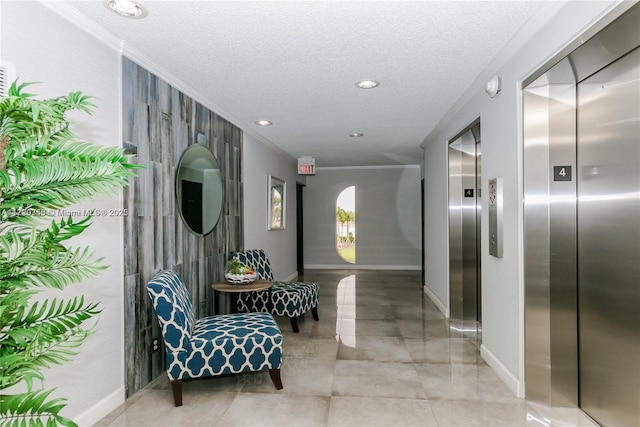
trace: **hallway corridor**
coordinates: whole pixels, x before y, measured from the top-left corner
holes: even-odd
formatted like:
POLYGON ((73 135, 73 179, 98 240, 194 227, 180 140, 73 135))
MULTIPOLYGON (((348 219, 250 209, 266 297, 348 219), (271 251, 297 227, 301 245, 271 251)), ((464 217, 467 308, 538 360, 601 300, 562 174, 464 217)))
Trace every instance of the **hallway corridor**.
POLYGON ((277 319, 284 336, 284 357, 282 369, 283 391, 275 390, 267 372, 193 381, 184 383, 184 406, 175 409, 168 379, 164 374, 96 425, 103 426, 461 426, 594 426, 588 418, 577 410, 557 410, 550 416, 542 416, 532 404, 514 396, 480 356, 480 335, 472 328, 464 328, 445 318, 422 291, 419 271, 325 270, 308 270, 303 278, 320 284, 319 322, 314 322, 309 314, 300 320, 300 334, 293 334, 288 319, 277 319))

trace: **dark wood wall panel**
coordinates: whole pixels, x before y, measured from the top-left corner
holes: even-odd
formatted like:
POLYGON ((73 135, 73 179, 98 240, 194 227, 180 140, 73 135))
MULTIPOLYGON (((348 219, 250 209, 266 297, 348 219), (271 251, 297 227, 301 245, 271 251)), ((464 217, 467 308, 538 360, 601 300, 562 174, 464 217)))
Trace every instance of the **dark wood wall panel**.
POLYGON ((128 152, 136 155, 136 163, 146 166, 124 191, 124 206, 129 213, 124 222, 125 374, 127 396, 132 395, 159 375, 165 375, 164 352, 163 346, 153 352, 153 339, 157 338, 162 343, 159 328, 144 286, 159 270, 172 269, 179 273, 187 285, 198 317, 214 314, 215 303, 210 284, 222 280, 227 253, 242 249, 243 236, 242 223, 242 182, 241 177, 242 131, 216 114, 130 60, 123 57, 123 145, 128 152), (184 226, 179 214, 175 209, 174 174, 182 152, 195 142, 208 146, 219 162, 223 179, 224 202, 220 219, 213 232, 203 237, 194 236, 184 226))

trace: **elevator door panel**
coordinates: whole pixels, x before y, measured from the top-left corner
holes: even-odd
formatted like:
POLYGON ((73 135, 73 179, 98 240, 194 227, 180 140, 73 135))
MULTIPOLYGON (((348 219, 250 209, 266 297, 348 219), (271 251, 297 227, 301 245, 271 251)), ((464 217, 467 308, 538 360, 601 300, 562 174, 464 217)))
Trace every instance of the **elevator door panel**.
POLYGON ((578 317, 579 351, 579 395, 581 408, 603 426, 640 426, 640 50, 639 48, 578 84, 577 136, 578 214, 578 317))
MULTIPOLYGON (((477 193, 476 180, 476 167, 475 142, 472 137, 471 132, 467 134, 469 152, 462 152, 462 192, 463 194, 461 206, 462 210, 462 265, 463 273, 462 320, 477 320, 477 280, 478 276, 477 239, 477 204, 476 197, 477 193)), ((464 141, 465 136, 461 137, 464 141)))
MULTIPOLYGON (((482 280, 481 267, 482 263, 481 252, 481 237, 482 233, 481 224, 482 209, 481 206, 481 142, 476 142, 476 181, 475 185, 476 191, 476 283, 475 298, 476 308, 475 306, 476 320, 482 324, 482 301, 481 294, 482 280)), ((480 141, 479 135, 475 140, 480 141)))
POLYGON ((480 124, 477 123, 464 131, 450 143, 448 152, 449 158, 449 216, 450 294, 450 315, 452 319, 480 321, 479 312, 480 302, 479 281, 481 276, 479 228, 480 224, 479 192, 480 170, 480 124))

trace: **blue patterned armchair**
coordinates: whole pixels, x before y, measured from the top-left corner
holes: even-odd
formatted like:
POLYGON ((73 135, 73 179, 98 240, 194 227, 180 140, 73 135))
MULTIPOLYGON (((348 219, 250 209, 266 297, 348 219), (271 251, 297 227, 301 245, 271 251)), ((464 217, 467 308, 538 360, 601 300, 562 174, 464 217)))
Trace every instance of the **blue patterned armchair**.
MULTIPOLYGON (((268 291, 245 293, 241 293, 237 301, 237 309, 241 312, 270 312, 275 315, 289 317, 294 332, 299 333, 298 317, 310 310, 315 321, 319 320, 317 309, 319 290, 318 284, 310 282, 291 282, 275 281, 273 287, 268 291)), ((258 275, 258 279, 263 280, 273 281, 273 274, 271 270, 270 263, 264 251, 259 248, 231 253, 228 260, 235 259, 251 267, 258 275)))
POLYGON ((195 320, 192 304, 183 281, 174 271, 166 270, 157 274, 147 285, 147 290, 158 318, 166 349, 167 374, 171 382, 175 406, 182 406, 182 380, 269 369, 271 378, 277 390, 283 388, 280 377, 280 371, 282 355, 282 334, 270 313, 241 313, 211 316, 195 320))

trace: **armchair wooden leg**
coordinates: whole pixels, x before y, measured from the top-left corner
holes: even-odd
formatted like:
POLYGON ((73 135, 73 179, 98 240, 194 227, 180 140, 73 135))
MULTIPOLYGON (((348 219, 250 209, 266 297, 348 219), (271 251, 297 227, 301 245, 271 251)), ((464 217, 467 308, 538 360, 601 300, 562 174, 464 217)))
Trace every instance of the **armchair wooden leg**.
POLYGON ((291 325, 294 333, 299 333, 298 320, 297 316, 291 316, 290 319, 291 325))
POLYGON ((316 306, 312 308, 311 311, 313 318, 315 321, 319 321, 318 311, 317 306, 316 306))
POLYGON ((280 373, 280 369, 269 369, 269 371, 272 381, 277 390, 283 389, 283 386, 281 380, 280 373))
POLYGON ((173 390, 174 403, 176 407, 182 406, 182 381, 180 380, 172 380, 171 382, 172 392, 173 390))

